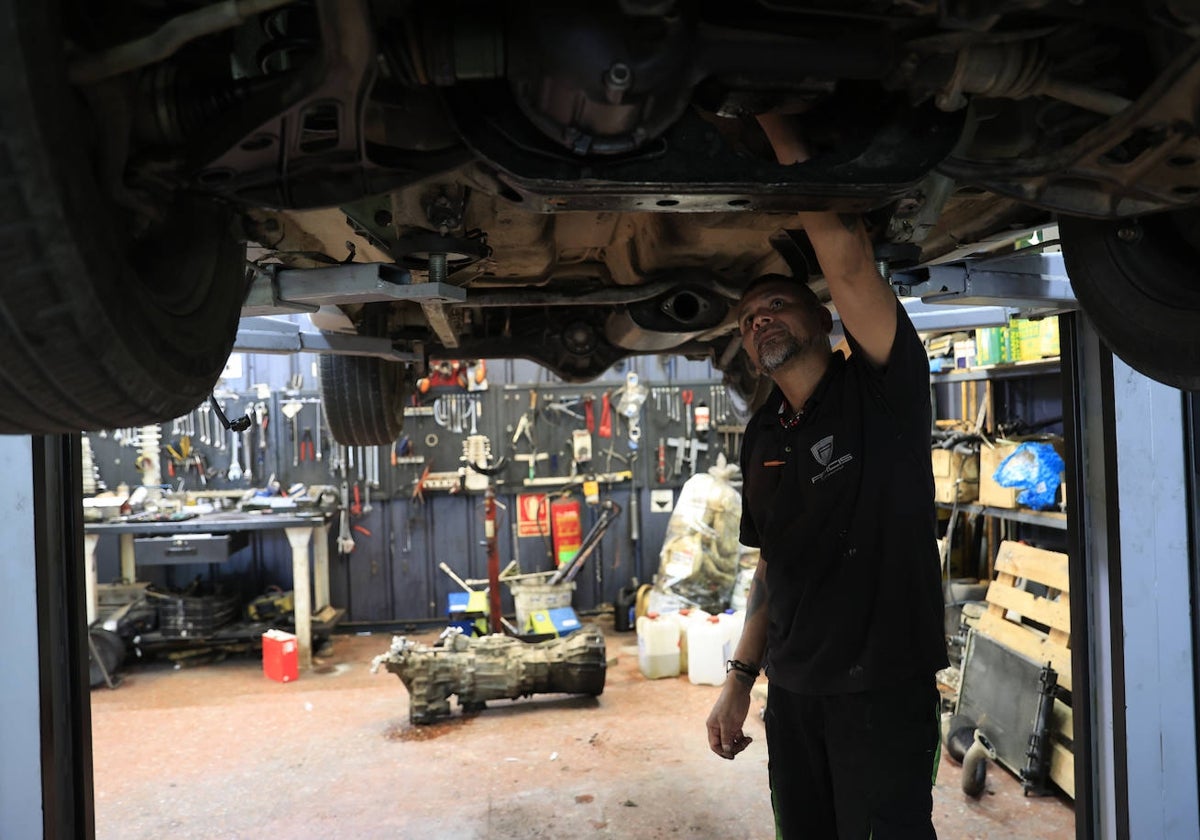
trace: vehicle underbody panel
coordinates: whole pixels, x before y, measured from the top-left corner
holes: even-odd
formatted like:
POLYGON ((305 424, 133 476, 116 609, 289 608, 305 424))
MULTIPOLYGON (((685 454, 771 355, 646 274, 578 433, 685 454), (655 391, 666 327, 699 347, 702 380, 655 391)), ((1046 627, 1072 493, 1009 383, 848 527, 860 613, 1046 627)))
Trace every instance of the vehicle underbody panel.
MULTIPOLYGON (((1131 219, 1188 212, 1200 202, 1200 45, 1194 39, 1200 14, 1188 3, 1048 0, 884 0, 727 3, 682 0, 587 2, 426 3, 365 0, 258 0, 237 6, 102 0, 64 4, 59 17, 32 13, 13 51, 35 43, 63 43, 54 89, 41 95, 70 115, 116 231, 112 241, 130 254, 164 251, 188 232, 165 229, 180 196, 222 205, 239 219, 230 234, 250 244, 251 274, 275 266, 305 270, 354 263, 396 264, 413 279, 460 287, 465 300, 345 301, 322 322, 392 343, 399 358, 527 356, 572 380, 592 378, 628 354, 672 352, 732 365, 730 305, 753 276, 775 270, 819 274, 792 213, 823 208, 865 215, 884 274, 1003 248, 1058 218, 1131 219), (809 150, 807 161, 780 167, 754 117, 769 112, 791 114, 809 150)), ((1089 266, 1089 284, 1118 300, 1189 311, 1196 281, 1188 274, 1157 283, 1149 302, 1138 271, 1089 266)), ((47 429, 73 424, 27 401, 12 428, 47 429)), ((1119 352, 1139 339, 1116 319, 1105 337, 1119 352)), ((19 112, 32 94, 14 85, 3 102, 19 112)), ((1179 234, 1146 241, 1195 244, 1183 222, 1179 234)), ((224 325, 241 302, 230 298, 214 321, 224 325)), ((214 289, 249 285, 230 276, 214 280, 214 289)), ((1165 379, 1200 383, 1200 370, 1165 379)))

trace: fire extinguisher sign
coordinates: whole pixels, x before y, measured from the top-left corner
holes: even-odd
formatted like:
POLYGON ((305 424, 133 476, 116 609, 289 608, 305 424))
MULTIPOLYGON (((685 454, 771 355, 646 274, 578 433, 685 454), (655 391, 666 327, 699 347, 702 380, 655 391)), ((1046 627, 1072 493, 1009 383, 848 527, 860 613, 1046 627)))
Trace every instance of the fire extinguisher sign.
POLYGON ((546 494, 534 493, 518 494, 518 537, 544 537, 550 534, 550 505, 546 494))

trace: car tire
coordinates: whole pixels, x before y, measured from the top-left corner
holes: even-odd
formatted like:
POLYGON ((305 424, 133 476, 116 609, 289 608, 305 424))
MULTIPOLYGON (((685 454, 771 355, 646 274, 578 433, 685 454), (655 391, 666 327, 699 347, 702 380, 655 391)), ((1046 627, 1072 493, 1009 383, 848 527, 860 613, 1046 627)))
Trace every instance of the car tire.
POLYGON ((409 391, 406 365, 376 357, 323 355, 320 359, 320 390, 329 430, 338 443, 351 446, 368 446, 389 445, 396 440, 403 426, 404 401, 409 391))
POLYGON ((68 83, 57 4, 1 0, 0 5, 0 249, 5 265, 0 287, 0 433, 64 433, 157 423, 182 415, 203 400, 221 374, 235 338, 245 287, 245 247, 233 237, 229 208, 179 195, 154 206, 157 221, 141 226, 102 189, 93 166, 97 131, 83 103, 68 83))
POLYGON ((1185 390, 1200 390, 1200 250, 1197 235, 1200 231, 1200 214, 1193 210, 1119 220, 1059 219, 1064 260, 1077 299, 1107 345, 1130 366, 1152 379, 1185 390))
POLYGON ((124 640, 115 633, 99 628, 91 628, 89 634, 92 643, 89 649, 89 679, 90 687, 95 688, 106 684, 105 674, 110 680, 114 679, 125 658, 126 648, 124 640))

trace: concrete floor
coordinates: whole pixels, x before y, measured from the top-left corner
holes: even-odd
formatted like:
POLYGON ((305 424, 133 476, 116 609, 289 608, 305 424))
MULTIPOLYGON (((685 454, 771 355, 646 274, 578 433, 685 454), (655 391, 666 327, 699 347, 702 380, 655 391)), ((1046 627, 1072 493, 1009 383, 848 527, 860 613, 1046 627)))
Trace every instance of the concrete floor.
MULTIPOLYGON (((424 727, 409 725, 406 690, 396 675, 368 673, 370 660, 390 646, 389 635, 335 637, 334 653, 296 682, 281 685, 263 677, 259 660, 247 656, 177 671, 166 661, 129 669, 120 688, 92 692, 96 835, 100 840, 146 838, 419 838, 555 840, 580 837, 657 838, 773 838, 762 724, 753 709, 747 730, 756 741, 732 763, 709 754, 702 725, 719 688, 692 685, 685 678, 648 681, 638 672, 636 638, 601 621, 608 635, 609 666, 605 691, 599 698, 542 695, 515 701, 492 701, 484 712, 424 727)), ((958 768, 944 756, 934 794, 934 819, 941 838, 1074 839, 1074 814, 1067 798, 1024 798, 1015 777, 992 764, 984 797, 974 802, 960 793, 958 768)))

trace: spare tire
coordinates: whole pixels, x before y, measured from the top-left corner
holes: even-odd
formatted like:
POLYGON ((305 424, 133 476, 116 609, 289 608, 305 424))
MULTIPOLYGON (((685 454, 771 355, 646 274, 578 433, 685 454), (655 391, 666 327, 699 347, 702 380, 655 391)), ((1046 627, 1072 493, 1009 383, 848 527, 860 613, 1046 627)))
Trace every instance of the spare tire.
POLYGON ((320 390, 329 430, 336 442, 350 446, 366 446, 389 445, 396 440, 403 426, 404 401, 409 391, 409 375, 407 366, 376 357, 324 355, 320 357, 320 390))
POLYGON ((1187 210, 1129 219, 1099 220, 1063 217, 1059 224, 1064 260, 1076 297, 1108 347, 1129 365, 1150 378, 1184 390, 1200 390, 1200 272, 1196 271, 1200 254, 1200 210, 1187 210))
POLYGON ((0 251, 4 260, 0 287, 0 433, 60 433, 156 423, 182 415, 204 399, 220 375, 233 344, 245 288, 245 247, 233 237, 231 209, 180 193, 153 203, 142 197, 143 211, 135 214, 117 206, 101 185, 92 159, 100 136, 92 115, 67 82, 63 32, 56 4, 0 0, 0 251))

